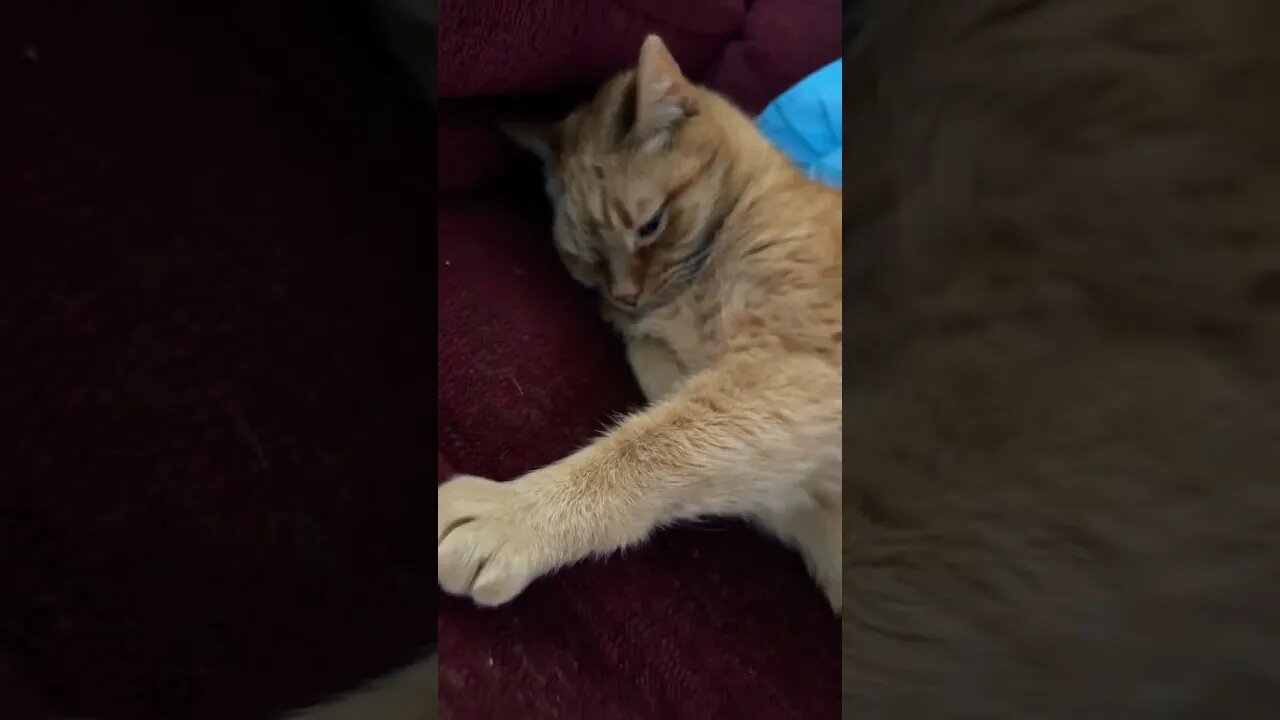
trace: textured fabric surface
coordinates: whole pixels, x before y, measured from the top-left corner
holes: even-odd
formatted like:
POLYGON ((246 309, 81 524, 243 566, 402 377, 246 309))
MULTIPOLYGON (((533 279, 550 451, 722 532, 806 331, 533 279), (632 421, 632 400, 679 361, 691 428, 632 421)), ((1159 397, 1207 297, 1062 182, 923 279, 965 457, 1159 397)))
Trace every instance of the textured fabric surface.
MULTIPOLYGON (((549 212, 532 165, 500 142, 493 119, 529 108, 528 94, 579 96, 634 59, 644 34, 659 31, 690 75, 724 91, 749 110, 759 111, 770 99, 839 55, 839 5, 833 2, 701 0, 607 3, 583 0, 541 4, 511 0, 444 0, 441 10, 441 121, 438 145, 441 188, 438 249, 438 409, 441 482, 454 470, 507 480, 565 455, 600 432, 616 414, 635 407, 640 397, 618 344, 599 318, 593 298, 570 281, 551 248, 549 212)), ((493 720, 518 717, 638 720, 828 719, 840 714, 838 624, 796 555, 735 522, 715 521, 662 531, 650 543, 604 561, 579 564, 536 582, 509 606, 487 611, 455 598, 440 599, 441 717, 456 720, 493 720)))
MULTIPOLYGON (((485 611, 458 599, 444 598, 440 603, 441 717, 462 719, 536 717, 645 719, 834 718, 839 716, 839 641, 837 623, 797 557, 777 544, 733 522, 712 522, 660 532, 652 542, 606 561, 581 564, 536 582, 509 606, 485 611)), ((529 194, 462 195, 441 199, 439 263, 439 423, 443 481, 452 469, 507 479, 563 456, 599 431, 614 413, 634 406, 639 398, 620 351, 597 316, 591 299, 561 278, 541 213, 529 205, 529 194)))
MULTIPOLYGON (((430 553, 430 277, 422 254, 429 252, 430 119, 378 52, 368 18, 346 9, 244 0, 197 7, 114 0, 77 8, 25 0, 0 9, 3 164, 0 168, 0 647, 0 717, 44 718, 49 712, 108 719, 261 718, 397 667, 434 638, 436 592, 430 553)), ((731 522, 668 531, 626 557, 573 568, 537 584, 508 609, 485 613, 451 599, 441 602, 442 693, 446 718, 824 718, 838 715, 837 626, 793 554, 731 522)), ((568 282, 551 252, 538 185, 485 124, 484 107, 458 105, 441 125, 439 258, 438 478, 459 470, 509 479, 585 442, 638 396, 624 363, 587 296, 568 282)), ((494 39, 466 52, 521 52, 522 37, 567 53, 554 65, 537 67, 546 52, 483 63, 458 59, 473 75, 452 85, 454 97, 586 89, 633 57, 644 31, 689 28, 676 46, 680 60, 754 110, 838 53, 834 2, 633 2, 626 12, 644 25, 589 25, 595 2, 563 9, 577 35, 542 37, 497 24, 472 28, 494 39)))
POLYGON ((396 78, 361 7, 239 1, 194 5, 118 0, 74 4, 16 0, 0 7, 0 145, 0 594, 0 718, 42 718, 50 711, 100 720, 253 719, 355 684, 409 661, 435 634, 431 533, 431 279, 428 261, 431 124, 409 81, 396 78))
POLYGON ((441 189, 466 189, 503 181, 512 166, 511 153, 491 123, 492 117, 528 114, 532 107, 547 115, 589 94, 604 80, 634 62, 644 36, 658 32, 688 75, 723 92, 748 113, 755 114, 792 85, 840 56, 841 9, 837 0, 628 0, 621 2, 562 0, 552 3, 527 0, 441 0, 439 93, 443 101, 439 140, 439 180, 441 189))
POLYGON ((54 717, 55 713, 46 694, 32 683, 30 679, 19 674, 11 664, 12 659, 6 655, 0 655, 0 701, 5 717, 27 719, 54 717))

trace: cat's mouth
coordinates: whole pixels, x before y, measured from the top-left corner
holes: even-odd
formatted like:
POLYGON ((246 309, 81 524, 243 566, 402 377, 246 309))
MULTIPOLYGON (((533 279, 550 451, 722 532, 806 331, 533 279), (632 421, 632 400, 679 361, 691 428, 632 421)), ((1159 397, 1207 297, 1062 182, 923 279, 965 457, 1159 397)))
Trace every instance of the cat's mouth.
POLYGON ((597 290, 607 304, 620 313, 634 318, 638 318, 661 308, 676 300, 682 293, 686 291, 696 275, 696 272, 688 272, 688 266, 676 266, 678 270, 645 285, 644 290, 635 294, 629 303, 620 299, 609 290, 606 284, 597 285, 597 290))
POLYGON ((624 302, 608 291, 602 291, 601 294, 605 302, 612 308, 625 315, 635 317, 641 315, 645 311, 647 303, 645 297, 637 296, 633 297, 629 302, 624 302))

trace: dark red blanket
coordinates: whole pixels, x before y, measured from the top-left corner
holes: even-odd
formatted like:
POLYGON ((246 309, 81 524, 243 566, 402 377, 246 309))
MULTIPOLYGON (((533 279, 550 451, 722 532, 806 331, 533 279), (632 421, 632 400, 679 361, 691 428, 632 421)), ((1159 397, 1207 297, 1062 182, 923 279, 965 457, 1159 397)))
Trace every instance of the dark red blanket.
MULTIPOLYGON (((441 90, 440 184, 449 190, 439 203, 439 435, 442 481, 453 469, 506 480, 558 458, 595 436, 612 417, 640 400, 618 345, 598 318, 592 297, 573 285, 552 252, 547 209, 539 184, 492 130, 493 115, 521 110, 521 102, 480 103, 477 95, 585 94, 607 76, 633 62, 644 34, 659 31, 687 71, 755 111, 791 84, 839 55, 839 4, 812 0, 714 0, 532 3, 515 0, 473 0, 445 4, 441 13, 441 90)), ((838 624, 795 555, 736 523, 710 522, 661 533, 652 543, 607 561, 584 563, 538 581, 509 606, 488 611, 448 597, 440 605, 441 716, 459 720, 515 718, 689 719, 820 719, 840 716, 838 624)))
MULTIPOLYGON (((431 370, 439 360, 438 477, 456 469, 506 478, 553 459, 588 438, 637 396, 621 358, 586 297, 568 282, 548 246, 544 204, 524 165, 497 140, 477 107, 449 108, 440 141, 440 197, 438 356, 431 344, 430 116, 382 49, 374 25, 356 3, 280 3, 243 0, 206 4, 113 0, 78 5, 21 0, 0 7, 0 593, 0 718, 261 719, 404 664, 436 636, 430 497, 431 370)), ((838 715, 837 626, 793 555, 730 522, 674 530, 621 559, 573 568, 537 584, 510 608, 485 613, 451 600, 441 606, 442 694, 447 718, 826 718, 838 715)), ((663 31, 681 59, 753 109, 838 52, 836 4, 809 1, 567 2, 506 3, 447 0, 441 22, 455 30, 457 68, 440 90, 455 97, 588 88, 631 56, 645 30, 663 31), (465 34, 446 9, 466 6, 465 34)))
POLYGON ((435 635, 430 478, 432 382, 430 227, 431 134, 428 114, 379 49, 380 40, 359 6, 272 2, 164 3, 123 0, 78 3, 14 0, 0 8, 0 718, 91 717, 100 720, 256 720, 405 663, 435 635))

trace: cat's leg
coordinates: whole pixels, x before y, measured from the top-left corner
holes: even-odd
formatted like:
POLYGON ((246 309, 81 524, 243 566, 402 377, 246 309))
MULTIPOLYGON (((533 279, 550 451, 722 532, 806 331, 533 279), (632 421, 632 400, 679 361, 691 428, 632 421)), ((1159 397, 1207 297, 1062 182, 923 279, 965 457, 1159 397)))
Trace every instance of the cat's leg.
POLYGON ((817 494, 812 504, 761 515, 756 518, 766 529, 777 535, 800 552, 815 581, 826 595, 837 615, 842 610, 842 507, 840 497, 830 498, 817 494))
POLYGON ((685 377, 685 373, 672 349, 666 343, 644 336, 631 339, 627 344, 627 357, 643 393, 651 403, 660 401, 671 394, 685 377))
POLYGON ((469 476, 457 477, 438 488, 438 579, 446 592, 470 596, 482 605, 497 605, 511 600, 538 576, 591 555, 607 553, 641 541, 662 524, 709 515, 763 516, 813 504, 818 496, 840 500, 841 424, 840 368, 810 356, 790 355, 779 357, 737 357, 688 379, 670 398, 625 420, 609 434, 561 461, 504 484, 469 476))

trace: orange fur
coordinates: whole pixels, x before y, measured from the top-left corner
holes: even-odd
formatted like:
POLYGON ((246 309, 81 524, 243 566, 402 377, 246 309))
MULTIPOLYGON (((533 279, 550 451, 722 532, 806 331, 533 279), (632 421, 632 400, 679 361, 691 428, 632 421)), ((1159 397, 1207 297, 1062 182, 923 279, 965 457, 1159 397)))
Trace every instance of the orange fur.
POLYGON ((1280 5, 1250 0, 976 0, 940 3, 894 0, 872 4, 860 43, 846 59, 850 106, 845 193, 850 206, 852 348, 846 406, 850 426, 845 524, 844 709, 854 718, 1258 718, 1274 716, 1280 669, 1280 293, 1280 134, 1280 5))
POLYGON ((657 36, 646 39, 636 68, 613 79, 589 102, 554 127, 517 129, 517 137, 547 162, 548 191, 555 205, 554 239, 567 267, 578 281, 601 290, 607 314, 627 341, 632 366, 652 405, 626 419, 605 436, 561 461, 505 484, 467 475, 439 487, 439 580, 444 589, 490 606, 507 602, 536 578, 565 564, 641 541, 660 525, 708 515, 748 516, 800 548, 835 609, 840 607, 841 407, 841 209, 839 192, 809 181, 757 131, 752 121, 723 98, 686 80, 657 36))

